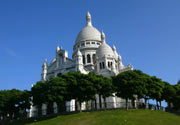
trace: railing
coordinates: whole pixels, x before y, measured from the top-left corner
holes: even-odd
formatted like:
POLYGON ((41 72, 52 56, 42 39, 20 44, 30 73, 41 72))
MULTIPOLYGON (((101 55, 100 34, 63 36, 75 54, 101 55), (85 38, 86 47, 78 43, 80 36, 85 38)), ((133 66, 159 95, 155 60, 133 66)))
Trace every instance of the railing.
MULTIPOLYGON (((147 105, 146 107, 144 103, 140 102, 134 102, 136 103, 128 102, 126 105, 126 102, 112 102, 100 103, 102 104, 98 103, 93 103, 95 102, 88 103, 88 102, 86 103, 82 103, 81 108, 82 111, 91 111, 102 110, 119 109, 127 109, 125 108, 132 109, 145 109, 145 106, 147 109, 156 110, 160 110, 165 111, 165 107, 160 107, 156 105, 152 104, 147 104, 147 105), (126 106, 127 104, 127 108, 126 106)), ((80 107, 78 104, 77 106, 73 105, 68 105, 67 107, 66 105, 64 111, 58 111, 58 108, 57 107, 53 108, 54 113, 48 113, 46 109, 42 110, 41 109, 38 113, 38 110, 34 111, 31 112, 31 116, 34 117, 43 116, 55 114, 68 114, 76 112, 79 112, 80 111, 80 107)))
MULTIPOLYGON (((133 102, 127 102, 127 105, 126 102, 108 102, 96 103, 93 101, 88 101, 90 102, 82 103, 81 106, 81 111, 85 112, 86 111, 92 111, 103 110, 120 109, 127 109, 125 108, 132 109, 145 109, 146 106, 146 109, 157 110, 167 111, 165 109, 165 107, 160 107, 156 105, 152 104, 148 104, 145 106, 146 105, 142 102, 137 102, 131 103, 133 102)), ((78 105, 72 105, 64 106, 64 108, 60 107, 62 109, 60 110, 59 111, 57 107, 53 107, 52 112, 48 112, 46 109, 40 110, 36 110, 29 112, 23 112, 23 114, 17 114, 13 116, 17 116, 13 118, 16 119, 18 119, 23 116, 24 119, 24 116, 22 115, 27 113, 28 118, 29 117, 33 117, 46 116, 57 115, 64 114, 68 114, 75 113, 80 111, 80 107, 79 103, 78 105)), ((0 116, 1 117, 0 121, 6 119, 8 118, 6 117, 2 118, 2 116, 0 116)), ((172 111, 168 111, 168 112, 172 112, 173 113, 172 111)))

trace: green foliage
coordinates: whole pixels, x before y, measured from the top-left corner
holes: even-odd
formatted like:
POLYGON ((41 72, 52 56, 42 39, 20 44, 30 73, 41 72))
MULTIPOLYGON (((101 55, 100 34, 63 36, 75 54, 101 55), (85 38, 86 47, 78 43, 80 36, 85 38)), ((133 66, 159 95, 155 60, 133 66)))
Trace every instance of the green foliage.
POLYGON ((112 96, 113 90, 112 79, 110 78, 104 77, 100 75, 98 76, 97 76, 93 79, 95 79, 95 86, 97 90, 97 94, 104 96, 102 97, 104 98, 110 96, 112 96))
MULTIPOLYGON (((180 84, 178 84, 174 86, 176 92, 175 96, 169 98, 173 99, 171 100, 171 104, 172 103, 174 107, 173 108, 177 110, 179 110, 180 108, 180 104, 179 106, 180 102, 180 84)), ((171 95, 170 94, 170 96, 171 96, 171 95)))
POLYGON ((58 103, 59 108, 66 103, 64 102, 73 99, 80 103, 80 107, 82 102, 91 100, 95 100, 95 95, 98 94, 100 98, 99 102, 101 103, 101 98, 102 97, 106 103, 106 97, 113 96, 112 94, 115 93, 119 97, 126 99, 126 103, 129 99, 133 100, 139 98, 140 99, 144 98, 146 103, 148 99, 154 99, 161 104, 162 99, 166 101, 173 104, 176 109, 180 109, 179 102, 180 104, 180 85, 178 81, 178 84, 173 86, 166 82, 164 82, 160 79, 154 76, 150 76, 146 74, 139 70, 133 70, 131 71, 126 71, 119 74, 111 78, 104 77, 101 75, 96 75, 93 73, 86 74, 82 74, 79 72, 70 72, 48 80, 44 82, 42 81, 37 82, 31 89, 31 92, 26 90, 22 91, 14 89, 10 90, 4 90, 0 91, 0 114, 12 114, 19 111, 21 109, 28 109, 30 106, 30 98, 31 96, 34 105, 38 106, 38 109, 41 109, 42 104, 44 103, 48 105, 48 109, 52 109, 48 112, 52 112, 53 101, 58 103))
POLYGON ((150 92, 149 91, 150 95, 151 100, 152 99, 156 99, 158 101, 162 101, 163 100, 162 97, 163 89, 164 85, 161 79, 157 78, 156 76, 152 76, 151 78, 152 82, 151 81, 150 88, 152 89, 149 90, 150 92))
POLYGON ((166 102, 172 102, 173 101, 173 97, 177 96, 176 95, 176 91, 175 86, 171 85, 167 82, 164 82, 164 85, 162 97, 166 102))
POLYGON ((93 100, 95 99, 96 89, 91 79, 90 81, 89 75, 82 74, 79 72, 72 72, 74 73, 69 73, 65 75, 62 75, 63 78, 65 78, 68 84, 67 91, 68 89, 68 95, 70 95, 71 99, 74 99, 80 103, 80 107, 81 107, 81 103, 85 101, 93 100))
POLYGON ((12 119, 13 114, 16 115, 19 113, 19 110, 24 110, 25 112, 25 110, 30 108, 30 92, 26 90, 22 91, 15 89, 11 89, 13 90, 1 90, 0 93, 0 114, 4 115, 2 116, 7 116, 7 114, 9 114, 11 119, 12 119))
POLYGON ((119 74, 115 77, 113 77, 113 84, 115 88, 116 94, 118 96, 122 98, 126 99, 126 108, 128 108, 127 105, 127 100, 130 99, 134 100, 135 98, 134 94, 135 95, 137 95, 139 99, 145 96, 146 93, 147 95, 148 89, 145 87, 147 87, 146 84, 148 77, 148 75, 144 74, 142 71, 138 70, 131 70, 133 71, 129 70, 131 71, 126 71, 119 74))
POLYGON ((37 82, 37 84, 32 87, 31 91, 33 99, 33 104, 38 106, 41 110, 41 105, 44 103, 48 104, 48 105, 51 110, 48 112, 51 113, 53 111, 52 106, 53 106, 53 102, 62 103, 65 101, 65 97, 67 97, 67 85, 64 79, 60 77, 56 77, 54 78, 53 78, 45 82, 39 81, 41 82, 37 82))

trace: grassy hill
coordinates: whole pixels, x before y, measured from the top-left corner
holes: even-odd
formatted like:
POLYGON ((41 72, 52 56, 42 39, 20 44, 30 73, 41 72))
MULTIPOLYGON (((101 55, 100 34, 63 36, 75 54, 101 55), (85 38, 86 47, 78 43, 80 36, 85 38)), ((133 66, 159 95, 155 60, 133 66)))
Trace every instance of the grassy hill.
MULTIPOLYGON (((42 121, 38 121, 30 123, 28 124, 33 125, 180 125, 180 116, 176 116, 176 115, 161 111, 142 110, 138 110, 132 109, 132 110, 125 111, 127 110, 112 110, 104 111, 88 112, 84 112, 75 114, 67 115, 63 115, 48 119, 42 121)), ((15 124, 20 124, 20 122, 19 122, 15 124)), ((23 124, 22 122, 21 120, 21 124, 23 124)))

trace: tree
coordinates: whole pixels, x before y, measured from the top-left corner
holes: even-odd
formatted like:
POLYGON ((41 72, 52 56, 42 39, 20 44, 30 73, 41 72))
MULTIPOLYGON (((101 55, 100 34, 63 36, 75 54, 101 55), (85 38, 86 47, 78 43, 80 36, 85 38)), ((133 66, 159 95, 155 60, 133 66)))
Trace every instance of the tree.
POLYGON ((29 109, 30 107, 30 93, 26 90, 23 91, 15 89, 11 89, 13 90, 1 90, 0 93, 0 112, 2 116, 7 116, 8 113, 11 120, 12 119, 18 115, 20 110, 24 111, 25 113, 26 109, 29 109))
POLYGON ((126 100, 126 109, 128 109, 128 99, 134 99, 134 96, 132 96, 136 93, 134 91, 134 87, 133 83, 135 82, 133 78, 136 77, 137 74, 135 72, 131 71, 127 71, 123 72, 119 74, 115 77, 113 77, 113 85, 115 86, 116 96, 121 97, 126 100))
POLYGON ((139 70, 129 70, 131 71, 126 71, 119 74, 119 75, 114 77, 113 83, 116 89, 117 95, 125 99, 126 99, 126 108, 128 108, 127 105, 128 98, 132 100, 132 105, 135 106, 134 101, 136 99, 146 98, 145 99, 145 104, 147 103, 148 87, 149 89, 147 82, 150 77, 150 76, 146 74, 139 70))
POLYGON ((100 108, 102 108, 102 104, 101 97, 103 98, 105 106, 106 109, 107 106, 106 101, 106 97, 112 96, 113 92, 113 90, 112 79, 110 78, 104 77, 100 75, 98 76, 96 76, 95 80, 96 86, 95 86, 97 90, 97 94, 99 95, 99 104, 100 108))
POLYGON ((19 102, 18 105, 19 110, 23 111, 23 117, 26 117, 27 115, 26 109, 30 109, 31 103, 30 104, 31 100, 31 95, 30 91, 26 90, 22 90, 24 91, 21 91, 18 101, 19 102))
POLYGON ((180 104, 179 106, 180 102, 180 84, 176 84, 174 87, 176 91, 176 94, 173 98, 172 96, 173 109, 178 110, 180 109, 180 104))
POLYGON ((132 81, 133 81, 135 82, 131 85, 134 85, 131 87, 135 88, 132 90, 134 90, 134 94, 137 95, 138 100, 139 99, 144 98, 145 102, 145 108, 147 107, 148 93, 149 86, 148 86, 149 84, 148 83, 150 76, 144 73, 140 70, 132 70, 134 71, 131 71, 135 73, 133 79, 132 77, 132 81))
POLYGON ((42 114, 41 110, 42 108, 42 104, 46 102, 46 98, 47 94, 46 96, 46 91, 48 91, 47 87, 46 86, 47 82, 40 81, 38 82, 34 85, 33 86, 31 89, 32 99, 33 105, 36 106, 37 106, 38 110, 38 115, 41 115, 42 114))
POLYGON ((105 76, 103 82, 104 80, 104 84, 102 84, 102 87, 100 91, 101 91, 101 94, 104 100, 105 108, 107 108, 106 99, 106 97, 112 96, 112 95, 114 91, 113 90, 112 79, 111 78, 107 78, 105 76))
POLYGON ((173 103, 173 97, 177 96, 176 95, 176 90, 174 86, 169 84, 168 82, 164 82, 164 85, 162 97, 168 104, 169 107, 170 103, 173 103))
MULTIPOLYGON (((80 73, 70 72, 69 73, 61 75, 62 78, 66 81, 67 87, 67 95, 66 100, 69 101, 72 99, 76 99, 76 95, 73 93, 76 93, 77 84, 77 80, 76 79, 75 74, 79 74, 80 73)), ((75 106, 76 110, 75 108, 76 112, 78 110, 77 106, 78 108, 77 104, 78 105, 77 101, 75 101, 75 106)))
MULTIPOLYGON (((33 86, 31 90, 32 92, 33 100, 33 104, 38 106, 38 109, 41 110, 41 107, 43 103, 46 103, 48 108, 47 107, 48 111, 47 109, 48 114, 54 113, 53 112, 53 103, 56 102, 59 104, 63 102, 64 102, 65 98, 67 94, 67 85, 64 79, 60 77, 56 77, 54 78, 53 78, 45 82, 39 81, 41 82, 37 82, 37 84, 33 86)), ((41 112, 38 113, 41 114, 41 112)), ((59 106, 58 108, 60 108, 59 106)))
POLYGON ((63 78, 66 77, 71 78, 66 81, 68 81, 68 85, 69 95, 70 95, 72 99, 75 99, 78 103, 79 101, 80 107, 80 113, 81 111, 81 106, 82 102, 92 100, 96 99, 95 98, 96 90, 92 82, 89 80, 88 75, 82 74, 79 72, 72 72, 74 73, 69 73, 67 74, 71 76, 69 76, 65 75, 67 76, 62 76, 63 78))
POLYGON ((161 79, 160 79, 155 76, 153 76, 151 77, 152 83, 148 85, 151 85, 149 87, 151 88, 147 91, 149 91, 149 95, 151 99, 155 99, 156 100, 157 108, 159 109, 158 101, 160 104, 160 108, 161 106, 161 102, 163 99, 163 95, 162 97, 164 85, 161 79))
MULTIPOLYGON (((49 101, 50 110, 52 106, 53 108, 53 102, 56 102, 58 106, 59 111, 62 111, 60 110, 62 105, 65 103, 67 96, 67 84, 65 80, 61 77, 57 77, 50 79, 48 82, 49 88, 50 86, 48 93, 49 91, 48 103, 49 101)), ((51 111, 50 112, 51 114, 51 111)))
POLYGON ((103 93, 103 89, 102 89, 104 82, 104 77, 101 75, 97 76, 97 74, 94 78, 95 82, 94 80, 95 84, 95 87, 97 91, 97 93, 99 97, 99 107, 101 110, 102 106, 102 102, 101 98, 103 93))
MULTIPOLYGON (((96 90, 96 95, 98 92, 98 90, 100 87, 98 83, 98 82, 97 78, 99 77, 92 72, 91 71, 88 75, 88 79, 92 84, 93 82, 93 85, 96 90)), ((94 99, 95 105, 95 109, 97 109, 97 102, 95 97, 94 99)))

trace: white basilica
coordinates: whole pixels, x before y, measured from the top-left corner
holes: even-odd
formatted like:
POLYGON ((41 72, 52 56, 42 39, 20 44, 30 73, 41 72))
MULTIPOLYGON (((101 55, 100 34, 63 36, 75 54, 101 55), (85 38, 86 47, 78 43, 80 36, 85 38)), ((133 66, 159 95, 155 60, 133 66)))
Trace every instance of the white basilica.
POLYGON ((79 33, 77 37, 73 48, 73 52, 72 59, 68 57, 68 51, 64 50, 58 46, 56 50, 56 56, 50 64, 48 65, 47 61, 44 62, 42 67, 42 69, 43 67, 41 80, 45 81, 46 80, 52 77, 56 77, 59 74, 63 74, 68 72, 79 71, 82 73, 86 74, 90 72, 93 72, 97 74, 101 74, 107 77, 110 76, 116 75, 121 72, 128 70, 132 70, 134 68, 129 64, 128 66, 124 66, 122 63, 122 59, 120 55, 116 51, 116 47, 114 46, 111 48, 106 42, 105 35, 103 32, 101 33, 94 27, 93 26, 91 20, 91 16, 89 12, 87 12, 86 19, 86 25, 79 33))
MULTIPOLYGON (((111 48, 106 42, 105 35, 103 32, 101 33, 92 25, 91 16, 89 12, 87 12, 86 19, 86 26, 81 30, 77 36, 75 43, 73 47, 73 52, 72 59, 68 57, 68 51, 64 50, 58 46, 56 49, 56 56, 50 64, 47 63, 47 60, 44 61, 42 68, 41 80, 44 81, 48 80, 50 78, 69 72, 80 71, 81 73, 88 74, 89 72, 93 72, 96 74, 100 74, 106 77, 108 77, 116 75, 120 73, 121 72, 129 70, 133 70, 133 67, 129 64, 126 66, 123 65, 121 56, 117 53, 115 45, 111 48)), ((119 101, 123 101, 123 100, 117 97, 113 96, 114 97, 108 97, 107 100, 108 100, 115 103, 119 101)), ((75 100, 70 101, 65 104, 70 107, 75 104, 75 100)), ((76 110, 73 108, 66 109, 70 111, 76 110)), ((46 104, 43 104, 42 108, 46 108, 46 104)), ((117 107, 114 103, 113 107, 117 107)), ((97 102, 99 100, 97 95, 97 102)))

